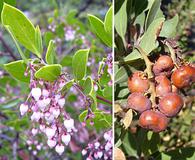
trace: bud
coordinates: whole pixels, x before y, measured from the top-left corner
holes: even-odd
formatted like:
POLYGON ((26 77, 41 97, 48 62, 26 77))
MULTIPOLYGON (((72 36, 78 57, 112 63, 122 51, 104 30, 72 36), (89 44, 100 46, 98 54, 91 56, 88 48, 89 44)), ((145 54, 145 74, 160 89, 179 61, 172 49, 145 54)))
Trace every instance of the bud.
POLYGON ((47 143, 50 148, 51 148, 55 147, 56 143, 56 141, 51 139, 48 139, 47 143))
POLYGON ((87 154, 87 152, 84 148, 82 151, 82 154, 83 156, 87 154))
POLYGON ((22 104, 20 106, 20 112, 22 116, 28 111, 28 105, 22 104))
POLYGON ((31 93, 32 97, 37 101, 38 101, 41 95, 41 89, 39 88, 32 88, 31 93))
POLYGON ((39 112, 34 112, 31 116, 31 120, 34 121, 38 122, 41 117, 41 113, 39 112))
POLYGON ((103 152, 102 151, 98 151, 97 154, 98 158, 102 159, 100 158, 103 156, 103 152))
POLYGON ((74 129, 74 120, 72 119, 68 119, 64 120, 64 125, 67 130, 67 132, 71 132, 72 129, 74 129))
POLYGON ((57 118, 60 114, 60 110, 58 109, 54 109, 52 112, 55 118, 57 118))
POLYGON ((44 97, 48 97, 49 95, 49 94, 48 90, 44 89, 43 88, 42 94, 44 97))
POLYGON ((62 135, 62 140, 66 146, 67 145, 68 145, 71 139, 71 137, 68 133, 67 135, 62 135))
POLYGON ((108 151, 111 147, 112 149, 112 144, 108 142, 105 146, 105 150, 108 151))
POLYGON ((58 103, 61 108, 63 108, 65 104, 65 100, 66 99, 62 98, 58 100, 58 103))
POLYGON ((64 146, 63 145, 59 145, 59 144, 55 147, 55 151, 60 155, 64 152, 64 146))
POLYGON ((41 145, 38 145, 36 146, 37 150, 41 150, 41 145))
POLYGON ((100 143, 99 142, 95 142, 94 146, 95 144, 95 149, 98 149, 100 145, 100 143))
POLYGON ((35 136, 38 132, 39 131, 35 128, 32 129, 32 134, 35 136))
POLYGON ((111 133, 106 132, 105 134, 104 132, 104 139, 107 141, 111 141, 112 140, 111 133))
POLYGON ((48 138, 51 138, 55 135, 56 129, 50 128, 46 128, 45 132, 48 138))
POLYGON ((46 125, 40 125, 40 127, 39 127, 42 132, 45 132, 46 127, 44 126, 46 125))
POLYGON ((54 119, 54 115, 47 112, 46 114, 45 112, 45 118, 48 123, 52 123, 54 119))

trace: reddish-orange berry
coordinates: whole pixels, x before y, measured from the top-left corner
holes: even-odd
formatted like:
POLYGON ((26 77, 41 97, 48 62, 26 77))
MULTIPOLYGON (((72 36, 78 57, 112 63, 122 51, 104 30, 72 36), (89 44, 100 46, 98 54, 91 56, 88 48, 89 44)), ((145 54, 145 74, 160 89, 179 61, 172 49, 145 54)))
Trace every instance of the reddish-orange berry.
POLYGON ((142 94, 140 93, 131 93, 133 94, 129 95, 128 100, 128 107, 137 111, 141 113, 142 112, 151 108, 151 103, 149 99, 142 94))
POLYGON ((138 92, 143 93, 147 91, 149 87, 149 83, 147 78, 145 76, 144 78, 144 73, 140 71, 134 73, 133 74, 130 78, 129 76, 128 83, 128 87, 131 93, 136 92, 138 92))
POLYGON ((178 88, 182 88, 190 86, 191 83, 195 82, 195 67, 189 66, 191 65, 185 65, 187 66, 182 66, 173 72, 172 76, 171 77, 172 83, 178 88))
POLYGON ((162 96, 166 94, 171 92, 171 87, 172 89, 171 84, 171 83, 168 78, 164 75, 160 75, 156 77, 155 78, 155 79, 157 83, 156 88, 156 92, 157 96, 162 96))
POLYGON ((161 55, 155 63, 153 67, 153 71, 155 75, 158 75, 162 74, 166 75, 169 74, 172 69, 173 69, 174 65, 174 64, 170 56, 164 55, 162 57, 161 55))
POLYGON ((167 94, 160 100, 159 104, 159 108, 160 112, 161 112, 167 116, 169 117, 173 117, 177 115, 182 108, 184 104, 182 97, 176 93, 169 93, 167 94))
POLYGON ((163 114, 158 111, 146 110, 148 111, 145 111, 140 115, 139 120, 139 125, 144 128, 152 130, 155 132, 160 132, 166 129, 168 124, 168 118, 163 114))

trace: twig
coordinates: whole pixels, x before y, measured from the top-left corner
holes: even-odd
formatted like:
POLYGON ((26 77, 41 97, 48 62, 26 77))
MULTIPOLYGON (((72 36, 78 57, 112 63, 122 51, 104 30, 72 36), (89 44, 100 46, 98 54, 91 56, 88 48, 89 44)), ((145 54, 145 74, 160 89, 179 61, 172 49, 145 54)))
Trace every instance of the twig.
POLYGON ((105 102, 112 105, 112 102, 106 99, 104 99, 104 98, 97 95, 96 98, 105 102))
POLYGON ((0 41, 1 41, 3 46, 7 51, 13 59, 13 60, 17 60, 17 58, 14 54, 12 50, 8 45, 3 38, 1 34, 0 35, 0 41))
POLYGON ((146 68, 146 73, 147 71, 150 86, 149 91, 151 94, 150 99, 152 103, 152 107, 155 108, 156 104, 156 94, 155 85, 153 81, 154 75, 152 71, 152 68, 153 64, 149 59, 147 56, 147 54, 141 47, 137 46, 136 47, 136 48, 142 56, 145 62, 146 68))
POLYGON ((87 0, 84 6, 79 9, 78 12, 75 17, 77 17, 83 12, 92 4, 94 0, 87 0))

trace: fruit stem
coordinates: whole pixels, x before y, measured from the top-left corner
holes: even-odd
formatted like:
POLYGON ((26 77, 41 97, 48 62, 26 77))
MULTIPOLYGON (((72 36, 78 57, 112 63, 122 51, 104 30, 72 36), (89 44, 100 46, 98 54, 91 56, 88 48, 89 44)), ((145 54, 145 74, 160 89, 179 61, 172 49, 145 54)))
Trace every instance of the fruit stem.
POLYGON ((149 92, 151 93, 150 99, 152 103, 152 108, 155 108, 156 104, 156 94, 155 85, 153 81, 154 75, 152 71, 152 68, 153 64, 149 59, 146 52, 140 47, 138 46, 136 46, 136 48, 139 52, 143 58, 145 62, 146 66, 146 71, 148 75, 148 79, 150 84, 149 92))
POLYGON ((154 82, 153 82, 150 80, 149 79, 150 84, 150 88, 149 89, 151 94, 150 99, 152 104, 152 108, 155 108, 156 104, 156 93, 155 86, 154 82))
POLYGON ((150 79, 154 77, 152 70, 152 66, 153 64, 149 59, 147 56, 147 54, 141 47, 137 46, 134 47, 139 51, 139 52, 143 58, 145 62, 146 66, 147 74, 148 74, 148 78, 150 79))
POLYGON ((166 41, 165 44, 168 48, 170 52, 172 60, 173 60, 173 62, 176 66, 178 68, 176 56, 175 52, 171 45, 170 46, 169 42, 166 41))

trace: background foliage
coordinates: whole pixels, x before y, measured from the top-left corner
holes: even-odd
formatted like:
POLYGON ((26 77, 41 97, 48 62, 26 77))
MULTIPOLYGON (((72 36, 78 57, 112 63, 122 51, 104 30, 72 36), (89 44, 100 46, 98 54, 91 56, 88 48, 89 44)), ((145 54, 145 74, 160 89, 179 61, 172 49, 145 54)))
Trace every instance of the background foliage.
POLYGON ((186 61, 195 62, 194 51, 195 44, 194 37, 194 20, 195 16, 194 9, 194 1, 186 0, 161 0, 145 0, 141 1, 137 0, 115 0, 115 7, 115 70, 115 117, 114 121, 115 125, 115 149, 119 159, 143 159, 181 160, 186 159, 191 160, 195 158, 195 147, 194 142, 195 138, 194 125, 195 110, 194 98, 195 94, 194 89, 194 85, 183 91, 183 96, 185 97, 186 105, 184 108, 176 118, 172 119, 166 131, 160 133, 160 134, 145 130, 138 126, 138 117, 136 113, 126 108, 127 99, 129 92, 127 85, 128 77, 134 72, 138 70, 144 70, 145 65, 139 53, 134 47, 139 44, 147 53, 150 59, 152 60, 159 55, 163 44, 158 43, 160 39, 156 36, 174 39, 177 44, 179 56, 186 61))
MULTIPOLYGON (((83 85, 88 87, 84 92, 93 98, 93 92, 90 87, 94 88, 93 84, 99 75, 99 62, 104 62, 111 49, 101 42, 108 41, 110 47, 110 40, 98 38, 98 34, 104 31, 100 29, 98 33, 94 32, 98 26, 92 26, 96 22, 94 14, 104 21, 105 15, 111 3, 107 1, 89 0, 76 1, 54 0, 45 1, 31 0, 27 2, 23 0, 3 0, 9 4, 15 6, 23 12, 35 25, 39 25, 43 40, 43 56, 48 64, 57 64, 51 67, 43 67, 37 72, 35 76, 47 80, 55 80, 60 73, 61 65, 63 68, 63 72, 68 72, 72 78, 73 76, 78 80, 82 80, 87 75, 89 75, 83 85), (88 55, 89 50, 77 50, 90 48, 90 54, 88 55), (87 16, 88 12, 92 15, 87 16), (86 71, 84 66, 87 66, 86 71)), ((103 126, 98 126, 99 120, 104 121, 104 112, 95 112, 94 127, 92 127, 87 123, 88 128, 83 128, 79 121, 82 121, 86 113, 82 99, 75 90, 70 90, 67 96, 66 109, 78 123, 79 135, 67 149, 65 154, 61 156, 57 155, 54 151, 45 146, 45 142, 44 137, 40 135, 33 140, 34 144, 30 145, 26 142, 29 137, 30 122, 27 116, 21 117, 19 111, 19 106, 26 98, 28 92, 29 94, 29 85, 24 82, 29 82, 29 77, 24 77, 25 67, 25 61, 12 62, 21 59, 18 51, 21 53, 15 45, 13 40, 9 34, 1 24, 0 35, 0 111, 0 159, 24 159, 26 160, 31 158, 36 159, 64 159, 65 156, 68 159, 82 159, 81 150, 86 147, 89 142, 95 140, 96 136, 111 127, 111 108, 109 103, 98 102, 98 108, 106 112, 108 122, 103 126), (41 145, 41 150, 35 147, 41 145), (8 72, 12 74, 11 77, 8 72)), ((36 44, 39 51, 32 54, 34 51, 32 46, 34 42, 30 43, 27 37, 26 41, 19 41, 24 46, 20 46, 23 53, 21 54, 22 58, 27 57, 27 59, 32 58, 39 57, 42 50, 39 44, 36 44)), ((104 69, 100 84, 104 90, 99 90, 100 95, 110 101, 112 97, 111 95, 112 91, 108 85, 108 83, 111 79, 106 69, 104 69)), ((11 20, 11 17, 3 18, 3 24, 15 22, 11 20)), ((30 29, 27 26, 25 33, 29 33, 30 29)), ((3 1, 0 1, 0 9, 2 9, 3 1)), ((14 38, 23 37, 22 33, 14 38)), ((39 36, 39 30, 36 28, 37 35, 39 36)), ((19 28, 15 33, 22 32, 19 28)), ((71 89, 68 85, 66 89, 71 89)))

